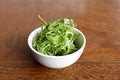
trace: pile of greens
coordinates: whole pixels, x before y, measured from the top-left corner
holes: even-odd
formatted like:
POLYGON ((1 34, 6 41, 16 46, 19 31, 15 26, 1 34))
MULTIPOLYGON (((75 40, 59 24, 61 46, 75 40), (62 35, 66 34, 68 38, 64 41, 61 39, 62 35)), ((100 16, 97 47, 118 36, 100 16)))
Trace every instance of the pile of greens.
POLYGON ((46 55, 56 56, 60 56, 69 54, 76 51, 77 49, 74 43, 76 37, 74 33, 71 31, 71 27, 76 27, 76 25, 75 25, 73 20, 71 19, 63 18, 65 19, 59 19, 52 22, 48 24, 46 21, 39 16, 40 20, 41 18, 42 24, 42 30, 41 32, 37 34, 36 38, 33 40, 33 44, 32 44, 34 49, 38 50, 37 51, 46 55))

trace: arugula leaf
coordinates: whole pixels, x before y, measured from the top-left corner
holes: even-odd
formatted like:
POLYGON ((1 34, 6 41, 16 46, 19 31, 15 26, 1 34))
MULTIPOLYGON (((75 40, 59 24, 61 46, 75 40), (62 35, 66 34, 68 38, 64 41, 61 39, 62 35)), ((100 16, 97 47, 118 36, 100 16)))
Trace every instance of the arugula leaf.
POLYGON ((32 43, 33 48, 37 50, 37 51, 42 53, 42 54, 54 56, 60 56, 70 54, 75 51, 77 50, 77 48, 74 43, 76 36, 71 30, 71 27, 76 27, 76 24, 73 23, 75 22, 71 19, 63 18, 65 19, 60 19, 53 21, 52 22, 48 24, 44 19, 39 16, 39 17, 42 22, 42 30, 41 32, 37 34, 36 38, 33 41, 33 45, 32 43))

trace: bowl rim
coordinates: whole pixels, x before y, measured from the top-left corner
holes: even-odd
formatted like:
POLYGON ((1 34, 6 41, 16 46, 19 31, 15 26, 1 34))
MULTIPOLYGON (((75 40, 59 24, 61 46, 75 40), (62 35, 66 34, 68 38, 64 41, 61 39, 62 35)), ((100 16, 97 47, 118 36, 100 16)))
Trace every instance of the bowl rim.
POLYGON ((71 56, 75 54, 79 51, 82 50, 83 47, 83 50, 86 44, 86 40, 85 35, 81 32, 83 31, 78 30, 80 29, 74 28, 74 29, 79 32, 82 36, 84 41, 83 40, 83 45, 80 47, 82 48, 80 48, 76 51, 70 54, 61 56, 56 56, 46 55, 39 52, 35 50, 32 46, 32 41, 34 36, 33 36, 36 32, 36 34, 40 32, 37 32, 42 30, 42 27, 41 26, 37 28, 32 31, 29 35, 27 40, 29 48, 36 54, 37 54, 44 57, 55 58, 61 58, 71 56))

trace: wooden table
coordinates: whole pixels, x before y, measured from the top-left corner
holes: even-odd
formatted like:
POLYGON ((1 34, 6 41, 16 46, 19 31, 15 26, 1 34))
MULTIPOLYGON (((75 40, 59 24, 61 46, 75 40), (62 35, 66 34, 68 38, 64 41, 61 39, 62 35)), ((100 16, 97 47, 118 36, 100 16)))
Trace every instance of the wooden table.
POLYGON ((120 0, 53 0, 0 0, 0 80, 120 80, 120 0), (28 46, 27 43, 27 39, 30 32, 41 25, 41 21, 37 18, 39 13, 47 22, 60 18, 72 18, 78 25, 77 29, 79 29, 85 34, 87 41, 86 47, 82 55, 78 61, 74 64, 66 68, 62 69, 53 69, 47 68, 36 62, 29 54, 31 51, 28 46))

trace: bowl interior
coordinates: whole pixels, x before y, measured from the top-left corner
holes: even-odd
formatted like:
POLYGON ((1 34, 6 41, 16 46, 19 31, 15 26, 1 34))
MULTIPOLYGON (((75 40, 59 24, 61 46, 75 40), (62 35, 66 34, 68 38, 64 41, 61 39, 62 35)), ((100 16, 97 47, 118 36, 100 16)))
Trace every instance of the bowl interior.
MULTIPOLYGON (((75 46, 79 48, 80 49, 85 43, 85 38, 82 32, 75 28, 71 28, 71 29, 74 33, 76 36, 75 42, 75 46)), ((36 52, 39 53, 39 52, 35 50, 32 46, 32 44, 38 33, 40 33, 42 29, 40 26, 39 28, 35 29, 30 35, 28 41, 28 43, 31 49, 36 52)))
POLYGON ((75 28, 73 28, 71 29, 73 33, 74 33, 76 37, 75 42, 75 46, 79 48, 80 49, 83 45, 85 42, 85 38, 82 32, 75 28))

